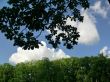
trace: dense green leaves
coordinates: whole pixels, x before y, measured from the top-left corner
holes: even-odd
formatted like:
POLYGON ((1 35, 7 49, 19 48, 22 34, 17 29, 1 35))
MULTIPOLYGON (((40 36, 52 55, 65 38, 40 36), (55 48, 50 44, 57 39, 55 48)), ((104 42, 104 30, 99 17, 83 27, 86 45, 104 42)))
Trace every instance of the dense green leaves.
POLYGON ((30 62, 24 63, 20 63, 15 66, 13 66, 9 64, 0 65, 0 82, 109 82, 110 80, 110 59, 102 56, 98 57, 92 57, 76 58, 60 59, 61 60, 50 61, 46 58, 43 60, 30 62))
POLYGON ((12 65, 8 64, 3 64, 5 65, 1 65, 0 68, 0 82, 8 82, 12 77, 13 79, 14 71, 13 73, 14 67, 12 65))
POLYGON ((62 41, 64 45, 65 46, 69 49, 73 48, 73 45, 77 44, 77 41, 79 37, 79 33, 77 30, 77 28, 70 25, 66 25, 66 19, 69 18, 72 20, 82 22, 83 20, 83 16, 81 16, 80 11, 81 8, 85 8, 83 9, 89 8, 89 4, 88 0, 8 0, 9 7, 4 7, 0 9, 0 30, 6 37, 6 38, 14 41, 14 46, 19 46, 24 48, 25 49, 30 49, 37 48, 40 46, 37 44, 41 44, 38 38, 42 33, 43 32, 48 31, 46 30, 50 31, 50 34, 45 35, 48 42, 50 45, 51 43, 54 48, 57 48, 61 42, 62 41), (58 34, 57 29, 63 32, 58 34), (55 37, 55 39, 52 38, 55 37))

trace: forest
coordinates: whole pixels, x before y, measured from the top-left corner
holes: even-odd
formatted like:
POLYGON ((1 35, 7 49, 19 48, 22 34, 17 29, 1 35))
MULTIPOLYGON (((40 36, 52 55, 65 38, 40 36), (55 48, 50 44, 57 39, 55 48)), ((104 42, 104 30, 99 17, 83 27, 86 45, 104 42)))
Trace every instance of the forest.
MULTIPOLYGON (((39 48, 39 45, 43 46, 43 45, 40 40, 43 37, 39 37, 44 34, 45 40, 54 48, 60 48, 60 44, 64 46, 65 48, 69 49, 73 49, 74 45, 78 45, 78 40, 80 36, 79 32, 77 27, 71 25, 67 25, 66 23, 68 18, 72 21, 77 22, 83 22, 84 16, 82 16, 82 11, 81 13, 82 8, 84 10, 91 9, 91 3, 89 3, 93 1, 87 0, 7 0, 7 5, 5 6, 4 7, 2 1, 1 3, 3 7, 1 8, 0 9, 0 31, 3 35, 4 33, 5 38, 11 41, 13 41, 13 46, 16 46, 21 47, 25 50, 30 49, 39 48)), ((98 56, 85 57, 81 57, 81 58, 77 57, 65 58, 52 61, 51 61, 47 58, 43 58, 43 60, 32 61, 28 62, 20 63, 15 65, 8 63, 0 64, 0 82, 110 82, 110 58, 106 57, 103 56, 103 54, 98 56)), ((103 15, 104 10, 103 12, 103 6, 102 9, 99 1, 99 5, 95 7, 97 8, 95 9, 99 8, 100 11, 96 13, 103 15)), ((96 22, 94 17, 91 15, 92 19, 96 22)), ((98 21, 100 22, 99 26, 101 26, 101 23, 104 24, 102 22, 98 21)), ((92 22, 92 25, 95 26, 94 22, 92 22)), ((93 29, 91 34, 94 34, 93 29)), ((85 38, 88 39, 89 35, 85 38)), ((88 23, 90 22, 87 22, 88 26, 90 26, 88 23)), ((104 45, 105 43, 105 37, 104 39, 104 45)), ((110 0, 106 0, 109 1, 108 5, 110 2, 110 0)), ((98 10, 95 10, 95 14, 96 12, 98 10)), ((88 16, 87 14, 88 18, 89 20, 89 14, 88 16)), ((107 42, 109 41, 107 37, 107 42)), ((91 31, 91 29, 88 30, 91 31)), ((101 41, 103 41, 102 38, 101 41)), ((82 27, 84 26, 83 24, 82 27)))
POLYGON ((16 65, 8 64, 10 63, 1 64, 0 67, 0 82, 110 82, 110 59, 106 57, 102 56, 97 56, 93 57, 81 57, 83 58, 74 57, 63 59, 62 59, 51 61, 50 62, 48 58, 44 58, 43 60, 27 62, 23 63, 20 63, 16 65))

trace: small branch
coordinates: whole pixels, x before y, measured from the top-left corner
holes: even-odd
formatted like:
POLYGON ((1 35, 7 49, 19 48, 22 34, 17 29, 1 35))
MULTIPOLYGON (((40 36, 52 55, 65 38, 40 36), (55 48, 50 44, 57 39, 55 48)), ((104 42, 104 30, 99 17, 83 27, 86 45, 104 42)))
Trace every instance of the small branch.
POLYGON ((42 34, 43 28, 38 35, 35 37, 37 38, 42 34))
POLYGON ((26 30, 27 27, 26 27, 19 33, 21 33, 25 30, 26 30))

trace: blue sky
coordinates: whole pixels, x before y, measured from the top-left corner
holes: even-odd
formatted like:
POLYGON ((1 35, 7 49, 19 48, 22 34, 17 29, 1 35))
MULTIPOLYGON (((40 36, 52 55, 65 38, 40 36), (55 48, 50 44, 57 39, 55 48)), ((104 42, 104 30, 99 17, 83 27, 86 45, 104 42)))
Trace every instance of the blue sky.
MULTIPOLYGON (((108 5, 108 3, 104 0, 102 0, 106 2, 102 2, 101 0, 97 0, 97 1, 91 3, 91 8, 86 11, 82 11, 82 15, 84 15, 86 19, 85 18, 85 22, 84 24, 80 24, 78 25, 79 29, 79 32, 80 30, 82 34, 82 38, 80 38, 79 44, 75 46, 74 45, 74 49, 69 50, 61 46, 59 52, 55 50, 54 49, 52 53, 57 53, 55 54, 61 53, 72 56, 76 56, 80 57, 87 56, 94 56, 99 55, 97 54, 101 51, 107 54, 109 54, 110 52, 110 48, 109 50, 110 46, 110 5, 108 5), (84 28, 83 30, 80 28, 84 28), (86 33, 83 33, 84 32, 86 33), (87 37, 88 36, 90 37, 87 37)), ((15 57, 16 52, 17 54, 20 50, 21 49, 17 50, 19 48, 13 46, 13 42, 6 39, 3 34, 0 33, 0 63, 4 63, 9 62, 9 58, 12 57, 13 54, 15 58, 13 61, 17 61, 16 59, 18 56, 16 55, 17 57, 15 57)), ((3 6, 6 5, 6 0, 1 0, 0 5, 1 8, 3 6)), ((45 47, 50 47, 50 45, 48 45, 45 47)), ((46 49, 42 51, 44 51, 47 49, 45 48, 46 49)), ((52 49, 50 48, 49 48, 50 50, 52 49)), ((25 55, 27 53, 26 51, 25 55)), ((70 21, 69 23, 71 24, 70 21)))

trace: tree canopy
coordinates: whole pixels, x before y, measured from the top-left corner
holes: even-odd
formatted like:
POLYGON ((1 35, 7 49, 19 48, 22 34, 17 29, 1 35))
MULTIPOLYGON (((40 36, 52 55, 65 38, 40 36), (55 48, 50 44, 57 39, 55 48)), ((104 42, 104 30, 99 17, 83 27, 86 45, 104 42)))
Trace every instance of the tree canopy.
POLYGON ((7 39, 12 40, 13 40, 14 44, 14 46, 19 46, 24 48, 25 49, 30 49, 39 48, 39 44, 41 44, 41 43, 38 38, 42 33, 43 32, 48 31, 46 30, 50 31, 50 33, 45 35, 46 40, 47 38, 48 43, 52 45, 55 48, 59 47, 59 44, 63 43, 64 46, 69 49, 73 48, 74 45, 77 44, 78 39, 80 36, 78 30, 77 32, 77 28, 70 25, 66 25, 66 21, 68 17, 69 18, 72 20, 76 21, 83 22, 83 16, 81 16, 80 11, 81 7, 82 8, 86 9, 89 8, 89 4, 88 0, 8 0, 8 2, 9 6, 6 6, 0 9, 0 31, 5 35, 7 39), (62 31, 62 33, 59 33, 58 35, 58 30, 62 31), (54 39, 52 38, 55 37, 54 39))
POLYGON ((20 63, 16 65, 12 66, 14 65, 6 64, 0 65, 0 82, 110 82, 110 59, 108 58, 103 57, 105 56, 102 56, 98 57, 92 57, 76 58, 74 57, 66 59, 62 59, 58 60, 50 61, 47 59, 36 61, 29 62, 25 63, 20 63))

